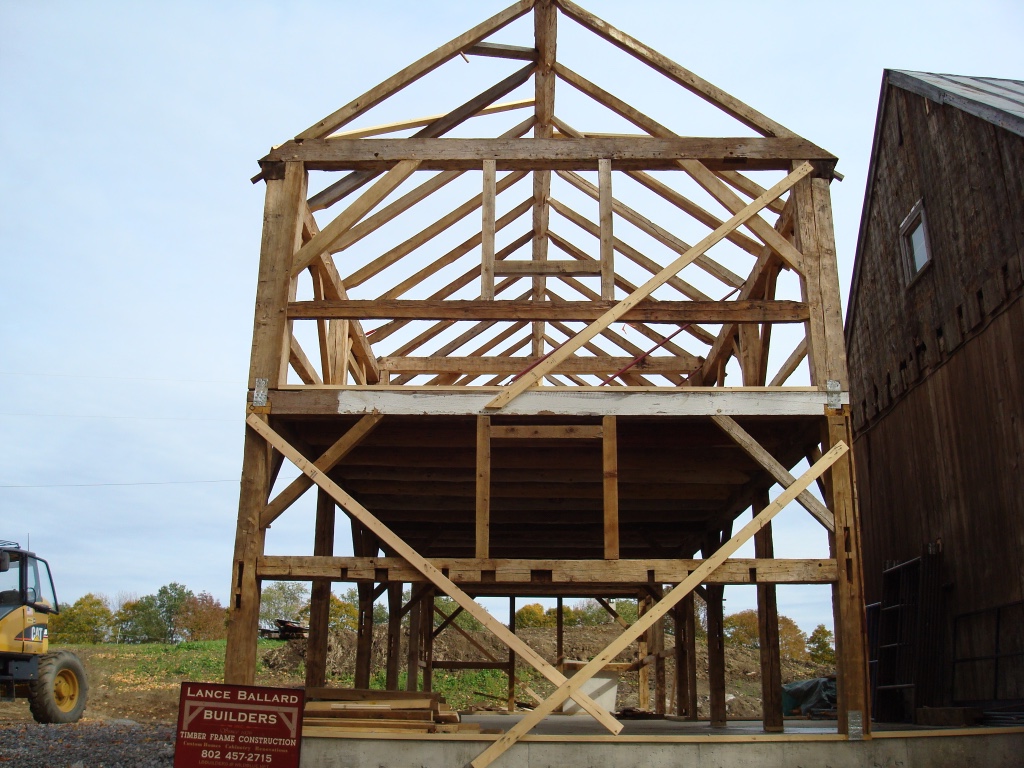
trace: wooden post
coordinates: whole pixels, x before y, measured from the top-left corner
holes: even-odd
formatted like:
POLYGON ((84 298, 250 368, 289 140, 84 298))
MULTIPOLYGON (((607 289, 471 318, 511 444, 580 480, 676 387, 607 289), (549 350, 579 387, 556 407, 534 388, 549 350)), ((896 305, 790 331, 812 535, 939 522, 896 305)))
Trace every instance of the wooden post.
MULTIPOLYGON (((644 664, 638 671, 638 709, 645 711, 650 711, 650 674, 651 670, 649 665, 644 664)), ((638 649, 638 660, 642 661, 647 657, 650 647, 650 630, 639 637, 637 641, 638 649)), ((642 596, 637 600, 638 616, 642 617, 650 607, 652 602, 650 596, 642 596)))
POLYGON ((560 670, 562 669, 564 660, 564 628, 563 605, 563 598, 559 596, 556 600, 556 667, 560 670))
POLYGON ((604 515, 603 523, 604 531, 604 559, 618 559, 620 550, 619 541, 618 461, 617 456, 617 433, 615 416, 605 416, 602 420, 603 483, 604 515))
POLYGON ((611 164, 611 159, 599 159, 599 216, 600 238, 601 286, 601 299, 614 300, 614 265, 613 206, 611 164))
MULTIPOLYGON (((328 648, 331 583, 329 579, 313 579, 312 584, 310 604, 309 634, 305 662, 306 669, 305 684, 307 688, 322 687, 326 685, 326 661, 328 648)), ((314 556, 333 556, 334 550, 336 504, 329 494, 318 488, 315 529, 314 556)))
MULTIPOLYGON (((833 606, 835 615, 839 730, 851 738, 861 738, 870 732, 866 641, 859 523, 854 482, 853 459, 849 454, 835 463, 829 473, 830 506, 835 518, 835 534, 830 539, 830 547, 839 564, 839 580, 833 589, 833 606)), ((849 390, 829 186, 827 179, 806 178, 793 187, 797 247, 803 252, 804 275, 801 283, 804 299, 816 308, 807 326, 808 354, 812 384, 821 389, 832 386, 841 391, 849 390)), ((827 447, 852 439, 848 408, 828 412, 824 442, 827 447)))
POLYGON ((496 160, 483 160, 482 222, 482 257, 481 280, 481 299, 494 300, 495 227, 496 215, 496 160))
MULTIPOLYGON (((357 587, 358 600, 357 627, 357 637, 354 684, 356 688, 368 688, 371 674, 373 630, 373 584, 368 582, 358 582, 357 587)), ((361 524, 353 519, 352 528, 353 551, 356 556, 365 557, 376 557, 379 547, 376 537, 361 524)))
POLYGON ((694 597, 690 593, 673 610, 675 633, 675 676, 676 714, 692 721, 697 720, 696 661, 695 632, 696 626, 694 597))
MULTIPOLYGON (((248 389, 261 395, 285 382, 289 357, 286 306, 292 281, 291 270, 293 256, 301 244, 302 223, 306 194, 306 173, 302 162, 287 162, 282 179, 267 179, 267 184, 248 389)), ((255 677, 260 596, 256 570, 257 559, 263 554, 264 532, 260 525, 260 516, 268 500, 270 489, 270 446, 251 427, 247 427, 244 443, 241 484, 232 571, 225 665, 225 682, 252 685, 255 677)))
POLYGON ((432 691, 433 649, 433 638, 435 591, 431 588, 421 601, 418 609, 422 612, 421 619, 421 654, 423 683, 422 690, 427 691, 432 691))
MULTIPOLYGON (((835 535, 830 537, 830 549, 838 564, 839 579, 833 588, 833 606, 835 623, 839 729, 853 739, 870 736, 869 687, 867 669, 867 652, 859 512, 857 508, 854 482, 855 472, 851 454, 840 458, 832 467, 830 489, 831 503, 836 525, 835 535)), ((828 440, 832 446, 841 440, 852 444, 852 431, 848 407, 841 412, 828 417, 828 440)))
POLYGON ((489 534, 491 466, 490 428, 491 420, 489 416, 477 416, 476 466, 476 509, 475 518, 476 540, 475 556, 479 559, 485 559, 490 557, 489 548, 489 534))
MULTIPOLYGON (((556 55, 557 10, 554 0, 537 0, 534 6, 535 45, 538 52, 537 67, 535 71, 535 106, 536 122, 534 129, 534 138, 551 138, 553 134, 554 102, 556 77, 554 70, 556 55)), ((533 242, 532 259, 537 262, 546 261, 548 256, 548 228, 551 170, 534 170, 533 175, 533 242)), ((533 325, 532 355, 536 357, 544 354, 545 322, 535 321, 533 325)), ((533 276, 533 301, 545 301, 546 278, 542 275, 533 276)))
POLYGON ((388 584, 388 629, 386 663, 386 690, 398 690, 401 644, 401 617, 403 582, 388 584))
MULTIPOLYGON (((556 651, 555 666, 560 672, 564 672, 564 628, 563 597, 556 597, 556 651)), ((563 711, 564 704, 560 704, 555 711, 559 712, 563 711)))
MULTIPOLYGON (((757 584, 757 593, 759 641, 761 672, 763 727, 766 732, 780 732, 784 730, 783 722, 780 644, 776 588, 774 584, 757 584)), ((771 523, 761 529, 754 537, 755 558, 774 558, 771 523)), ((755 517, 770 501, 766 491, 757 495, 753 509, 755 517)))
MULTIPOLYGON (((515 675, 515 662, 516 658, 514 650, 509 647, 508 664, 507 710, 511 713, 515 711, 516 678, 515 675)), ((515 596, 509 596, 509 630, 514 634, 516 630, 515 601, 515 596)))
MULTIPOLYGON (((654 669, 655 686, 654 707, 654 713, 662 715, 666 714, 666 673, 664 652, 665 646, 664 620, 659 620, 649 631, 649 638, 650 653, 655 654, 654 669)), ((656 591, 658 595, 657 599, 660 600, 663 595, 663 588, 658 584, 656 591)))
MULTIPOLYGON (((724 586, 710 584, 706 586, 707 600, 708 670, 710 722, 712 727, 723 727, 727 726, 724 639, 724 586)), ((705 552, 705 558, 710 553, 705 552)))
MULTIPOLYGON (((409 611, 409 622, 406 691, 419 691, 418 685, 421 637, 422 631, 421 627, 422 615, 418 604, 414 604, 409 611)), ((419 602, 418 596, 414 595, 409 600, 419 602)))

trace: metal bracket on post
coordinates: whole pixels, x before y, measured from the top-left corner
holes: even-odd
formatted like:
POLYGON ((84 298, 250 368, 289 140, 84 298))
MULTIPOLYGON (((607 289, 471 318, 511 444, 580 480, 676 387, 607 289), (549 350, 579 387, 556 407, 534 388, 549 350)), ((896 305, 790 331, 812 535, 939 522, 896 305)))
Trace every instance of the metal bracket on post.
POLYGON ((839 380, 827 380, 826 384, 827 394, 826 407, 831 410, 842 410, 841 386, 839 380))
MULTIPOLYGON (((253 390, 253 404, 258 408, 262 408, 266 406, 267 391, 269 387, 270 381, 269 379, 256 379, 256 389, 253 390)), ((834 382, 828 382, 829 385, 834 382)))
POLYGON ((269 413, 270 409, 269 404, 269 379, 265 378, 256 378, 252 401, 247 412, 254 413, 269 413))

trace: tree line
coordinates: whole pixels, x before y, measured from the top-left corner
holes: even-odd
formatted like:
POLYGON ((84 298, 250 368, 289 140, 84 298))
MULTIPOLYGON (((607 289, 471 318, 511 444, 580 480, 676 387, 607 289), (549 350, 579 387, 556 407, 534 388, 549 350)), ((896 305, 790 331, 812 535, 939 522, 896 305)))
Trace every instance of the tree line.
MULTIPOLYGON (((89 593, 49 618, 49 636, 52 641, 67 643, 171 643, 223 639, 226 635, 227 609, 208 592, 194 593, 182 584, 173 582, 146 596, 120 595, 113 601, 101 594, 89 593)), ((835 663, 833 633, 821 623, 807 636, 791 618, 779 615, 780 654, 783 658, 829 665, 835 663)), ((260 626, 273 629, 277 618, 307 623, 310 615, 310 597, 308 585, 301 582, 266 582, 261 593, 260 626)), ((759 645, 758 619, 756 610, 746 610, 724 617, 724 633, 730 645, 757 649, 759 645)), ((611 623, 615 618, 596 600, 591 598, 562 605, 563 627, 599 626, 611 623)), ((333 631, 356 631, 358 619, 358 590, 353 586, 341 594, 330 593, 329 628, 333 631)), ((533 603, 520 607, 515 614, 517 628, 556 627, 557 609, 533 603)), ((630 623, 638 619, 636 600, 618 599, 608 604, 623 620, 630 623)), ((483 626, 467 612, 460 612, 453 622, 467 631, 481 631, 483 626)), ((706 636, 706 607, 698 597, 696 627, 698 636, 706 636)), ((435 605, 447 616, 459 609, 450 597, 435 597, 435 605)), ((373 608, 374 624, 387 624, 387 606, 377 602, 373 608)), ((435 627, 443 621, 440 615, 434 614, 435 627)), ((666 632, 672 634, 672 622, 666 622, 666 632)), ((402 601, 411 599, 407 590, 402 601)), ((407 613, 402 624, 410 619, 407 613)))

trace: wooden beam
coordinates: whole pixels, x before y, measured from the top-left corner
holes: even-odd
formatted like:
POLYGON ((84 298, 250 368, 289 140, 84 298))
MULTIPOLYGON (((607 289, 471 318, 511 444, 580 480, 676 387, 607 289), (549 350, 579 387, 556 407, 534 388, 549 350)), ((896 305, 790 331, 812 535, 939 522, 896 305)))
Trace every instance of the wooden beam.
MULTIPOLYGON (((340 138, 355 139, 372 137, 430 125, 452 113, 447 114, 424 117, 335 133, 330 138, 335 139, 340 138)), ((528 108, 533 106, 535 101, 531 98, 496 104, 490 104, 479 109, 471 116, 481 116, 528 108)))
POLYGON ((413 160, 405 160, 395 165, 379 180, 295 253, 292 264, 292 274, 297 275, 315 259, 328 251, 330 247, 389 194, 417 170, 419 163, 413 160))
MULTIPOLYGON (((665 184, 655 177, 646 172, 628 172, 627 175, 706 226, 714 228, 720 225, 721 219, 690 200, 679 192, 665 184)), ((733 232, 728 240, 756 258, 760 256, 763 245, 741 232, 733 232)))
POLYGON ((559 8, 578 23, 686 89, 715 106, 764 136, 795 136, 793 132, 705 80, 582 8, 569 0, 557 0, 559 8))
POLYGON ((595 440, 604 438, 604 427, 584 425, 550 426, 502 425, 498 426, 492 426, 490 431, 491 439, 583 439, 595 440))
MULTIPOLYGON (((482 232, 472 236, 453 249, 402 281, 380 297, 381 300, 394 300, 418 285, 432 275, 466 255, 480 245, 482 238, 482 232)), ((532 200, 527 199, 499 218, 495 224, 496 231, 500 231, 524 214, 532 206, 532 200)), ((448 294, 456 291, 463 282, 469 282, 480 275, 481 266, 477 265, 471 272, 469 281, 461 278, 453 283, 450 291, 444 289, 443 293, 448 294)), ((374 341, 378 341, 381 337, 375 334, 374 341)), ((496 285, 495 292, 500 292, 496 285)))
MULTIPOLYGON (((532 63, 504 79, 445 115, 440 116, 413 136, 413 138, 438 138, 479 113, 495 100, 504 96, 528 80, 533 71, 532 63)), ((315 210, 326 208, 372 180, 380 171, 364 171, 354 172, 328 187, 311 199, 311 208, 315 210)))
MULTIPOLYGON (((663 267, 617 237, 612 237, 613 248, 652 274, 657 274, 663 267)), ((593 236, 600 237, 599 227, 560 201, 552 199, 550 205, 552 209, 593 236)), ((667 281, 668 285, 679 291, 689 299, 696 301, 714 301, 711 297, 677 276, 673 276, 667 281)), ((579 258, 591 258, 566 241, 562 241, 557 235, 552 234, 551 239, 557 246, 579 258)), ((623 288, 627 293, 632 293, 637 287, 618 275, 613 275, 613 280, 616 285, 623 288)), ((594 259, 595 264, 600 263, 594 259)))
POLYGON ((782 386, 796 370, 807 355, 807 341, 805 336, 800 342, 780 368, 770 383, 770 386, 782 386))
POLYGON ((380 102, 414 82, 508 24, 530 11, 534 0, 521 0, 513 5, 438 48, 402 70, 296 136, 297 139, 324 138, 339 129, 380 102))
MULTIPOLYGON (((722 415, 713 415, 712 420, 724 431, 752 458, 764 467, 781 486, 788 487, 795 479, 784 466, 780 463, 731 417, 722 415)), ((797 497, 797 501, 820 523, 829 531, 835 531, 835 521, 833 513, 813 496, 808 491, 797 497)))
POLYGON ((312 385, 320 385, 324 383, 313 365, 296 339, 291 335, 289 341, 289 361, 293 370, 298 374, 300 378, 305 384, 312 385))
POLYGON ((535 138, 531 140, 471 138, 340 139, 290 141, 273 150, 261 160, 261 164, 271 166, 284 162, 302 162, 311 171, 386 171, 403 163, 416 163, 420 169, 433 171, 480 170, 484 159, 495 159, 499 170, 598 170, 600 159, 610 159, 618 170, 675 170, 682 161, 699 162, 710 170, 787 170, 793 162, 812 161, 831 164, 835 158, 809 142, 796 138, 734 138, 673 136, 628 138, 535 138))
MULTIPOLYGON (((423 558, 409 545, 384 525, 364 507, 302 456, 266 424, 254 415, 250 415, 246 423, 336 500, 349 515, 360 522, 379 539, 380 543, 411 564, 432 583, 469 613, 555 685, 567 682, 566 678, 535 651, 506 628, 427 560, 423 558)), ((587 695, 577 692, 571 697, 606 728, 617 735, 622 729, 621 724, 587 695)))
MULTIPOLYGON (((382 371, 394 373, 425 374, 449 373, 472 374, 516 374, 539 362, 542 358, 528 357, 483 356, 477 357, 432 356, 428 357, 386 357, 378 359, 382 371)), ((551 369, 550 373, 573 373, 577 374, 596 373, 610 374, 621 370, 634 362, 633 358, 602 356, 580 356, 567 358, 551 369)), ((695 368, 691 361, 673 356, 653 356, 636 363, 631 370, 642 373, 691 373, 695 368)))
POLYGON ((601 275, 601 265, 594 263, 562 260, 558 261, 530 261, 506 260, 497 266, 495 271, 497 275, 506 276, 520 275, 529 276, 540 276, 572 274, 583 275, 601 275))
POLYGON ((770 199, 776 198, 814 170, 807 162, 737 214, 697 244, 686 255, 681 256, 612 309, 557 350, 545 361, 511 385, 486 406, 491 409, 500 409, 520 394, 533 385, 586 342, 598 334, 601 330, 622 317, 634 306, 652 293, 683 268, 723 239, 727 233, 757 214, 770 199))
MULTIPOLYGON (((342 383, 346 373, 349 362, 345 353, 350 351, 357 363, 352 369, 360 371, 356 378, 362 378, 364 383, 377 383, 380 377, 372 350, 359 321, 346 325, 347 338, 335 338, 336 346, 342 352, 335 361, 335 379, 330 383, 342 383)), ((331 300, 348 300, 347 292, 332 258, 327 254, 322 254, 313 260, 312 266, 319 276, 324 297, 331 300)), ((303 213, 303 237, 307 242, 319 233, 319 229, 314 218, 307 208, 303 213)))
MULTIPOLYGON (((370 414, 363 417, 315 461, 314 465, 320 472, 328 472, 365 439, 377 426, 383 417, 379 414, 370 414)), ((306 491, 314 484, 304 474, 291 482, 280 494, 267 504, 259 518, 260 529, 266 529, 306 491)))
MULTIPOLYGON (((615 301, 564 301, 553 302, 518 300, 493 301, 471 300, 378 300, 319 301, 292 302, 288 305, 287 316, 292 319, 389 319, 398 318, 422 320, 536 320, 593 321, 617 305, 615 301)), ((622 318, 625 322, 638 321, 668 323, 805 323, 809 317, 809 306, 803 302, 750 300, 722 301, 683 301, 645 300, 633 306, 622 318)))
POLYGON ((483 42, 475 45, 465 50, 464 53, 471 56, 478 56, 535 61, 539 57, 536 49, 527 47, 483 42))
MULTIPOLYGON (((820 416, 828 401, 829 393, 808 388, 730 388, 727 392, 717 387, 688 387, 682 391, 653 387, 583 387, 546 387, 528 392, 507 408, 506 413, 519 415, 600 416, 649 416, 652 412, 668 416, 707 416, 720 414, 739 416, 820 416)), ((282 389, 274 392, 274 413, 278 415, 349 415, 378 413, 388 415, 447 415, 474 416, 484 411, 486 404, 503 389, 497 386, 463 387, 417 387, 413 386, 360 388, 333 386, 282 389), (429 399, 422 396, 426 392, 432 393, 429 399)), ((848 404, 849 393, 840 393, 840 400, 848 404)))
MULTIPOLYGON (((650 571, 654 571, 654 580, 659 583, 680 583, 703 564, 701 559, 647 559, 581 560, 474 558, 432 558, 430 562, 438 569, 450 571, 452 580, 478 591, 488 583, 480 581, 483 573, 492 574, 495 584, 530 584, 534 573, 553 589, 588 585, 611 584, 635 585, 648 583, 650 571)), ((350 557, 264 556, 259 559, 259 578, 277 580, 308 580, 314 578, 326 578, 336 581, 354 581, 353 574, 368 573, 387 575, 387 581, 417 583, 426 581, 426 577, 398 557, 362 558, 350 557)), ((727 560, 709 578, 709 583, 738 584, 772 583, 777 584, 832 584, 837 578, 836 561, 827 559, 756 559, 736 558, 727 560)))
MULTIPOLYGON (((344 283, 350 289, 362 284, 424 245, 432 239, 453 226, 483 205, 485 196, 484 192, 466 201, 413 235, 363 266, 345 278, 344 283)), ((524 177, 525 173, 509 174, 495 185, 495 194, 499 194, 510 187, 524 177)), ((482 233, 475 244, 482 242, 482 233)))
MULTIPOLYGON (((625 103, 573 73, 559 70, 559 74, 585 93, 653 135, 667 140, 676 137, 675 133, 625 103)), ((725 207, 734 213, 742 209, 746 203, 712 172, 731 170, 712 163, 702 162, 694 158, 679 158, 677 162, 694 180, 725 207)), ((755 235, 772 248, 793 268, 800 272, 801 254, 759 216, 754 216, 746 225, 755 235)), ((825 151, 818 149, 818 154, 808 154, 806 159, 812 161, 818 166, 817 173, 830 179, 834 168, 835 158, 825 159, 819 155, 825 151)), ((687 201, 690 213, 699 219, 706 218, 707 213, 687 201)), ((650 177, 636 179, 649 185, 650 177)), ((641 171, 646 169, 627 168, 628 171, 641 171)), ((670 189, 663 186, 662 193, 670 189)), ((675 193, 673 197, 682 197, 675 193)))
MULTIPOLYGON (((612 198, 612 208, 614 212, 662 244, 679 254, 685 253, 691 246, 665 230, 620 201, 612 198)), ((742 285, 743 278, 706 256, 702 256, 695 262, 702 269, 728 285, 737 286, 742 285)), ((571 172, 558 172, 559 176, 594 199, 599 199, 599 189, 578 174, 571 172)), ((718 221, 714 225, 717 226, 722 222, 718 221)))
POLYGON ((533 728, 561 703, 574 694, 577 690, 690 593, 783 508, 849 450, 845 443, 839 442, 793 484, 784 491, 749 523, 723 545, 695 571, 672 590, 570 679, 560 684, 552 694, 471 762, 473 768, 485 768, 533 728))

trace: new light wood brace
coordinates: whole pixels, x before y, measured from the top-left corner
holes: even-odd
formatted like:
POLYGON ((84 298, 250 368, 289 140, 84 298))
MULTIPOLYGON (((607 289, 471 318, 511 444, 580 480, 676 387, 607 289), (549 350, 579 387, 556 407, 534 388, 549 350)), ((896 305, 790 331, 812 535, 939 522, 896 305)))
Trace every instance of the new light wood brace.
POLYGON ((570 696, 575 696, 579 688, 596 674, 699 585, 716 569, 812 482, 849 450, 845 442, 839 442, 778 497, 683 581, 673 589, 656 605, 571 678, 562 684, 541 704, 498 739, 470 764, 475 768, 484 768, 489 765, 570 696))
MULTIPOLYGON (((439 570, 381 522, 339 486, 322 473, 299 452, 256 415, 250 414, 247 424, 319 486, 332 496, 338 504, 376 536, 380 543, 408 562, 442 592, 450 597, 468 613, 479 621, 509 647, 521 656, 557 687, 567 682, 566 678, 532 648, 511 632, 439 570)), ((572 698, 615 736, 622 731, 622 725, 589 696, 579 691, 573 691, 572 698)))

